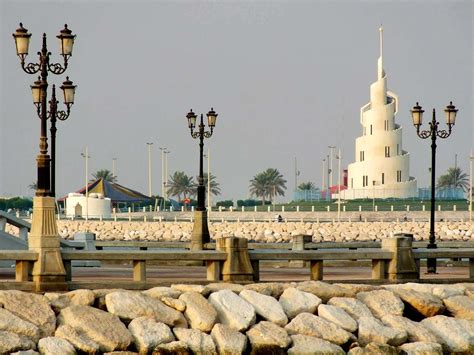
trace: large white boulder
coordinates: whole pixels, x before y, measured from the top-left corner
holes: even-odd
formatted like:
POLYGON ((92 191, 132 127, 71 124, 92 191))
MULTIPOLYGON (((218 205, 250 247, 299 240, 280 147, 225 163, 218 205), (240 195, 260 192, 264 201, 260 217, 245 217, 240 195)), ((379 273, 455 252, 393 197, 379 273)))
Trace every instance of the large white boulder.
POLYGON ((187 323, 182 313, 177 311, 174 309, 165 305, 159 300, 139 292, 126 292, 118 291, 106 295, 105 300, 108 312, 115 315, 124 320, 129 321, 139 317, 148 316, 154 317, 157 320, 171 326, 187 327, 187 323))
POLYGON ((203 297, 200 293, 194 292, 187 292, 182 294, 179 298, 179 300, 184 302, 186 306, 184 313, 184 315, 188 322, 191 328, 196 329, 209 333, 212 329, 217 320, 217 312, 207 299, 203 297))
POLYGON ((264 295, 254 291, 250 290, 244 290, 240 292, 239 296, 245 300, 252 305, 258 315, 267 320, 276 324, 280 326, 284 326, 288 323, 288 319, 280 303, 274 298, 270 296, 264 295))
POLYGON ((238 331, 246 331, 251 325, 255 324, 256 318, 256 314, 253 306, 230 290, 226 289, 212 293, 208 299, 211 304, 215 309, 217 311, 220 322, 238 331))
POLYGON ((293 318, 299 314, 304 312, 311 313, 315 313, 316 309, 322 302, 320 298, 311 293, 305 292, 293 287, 288 287, 290 288, 285 289, 279 299, 279 303, 280 303, 288 318, 293 318))

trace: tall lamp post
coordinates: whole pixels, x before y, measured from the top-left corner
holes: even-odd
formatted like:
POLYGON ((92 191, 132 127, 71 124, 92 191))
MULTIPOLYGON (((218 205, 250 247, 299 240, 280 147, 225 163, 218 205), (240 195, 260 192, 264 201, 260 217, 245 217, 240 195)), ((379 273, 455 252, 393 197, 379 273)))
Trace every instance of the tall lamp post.
MULTIPOLYGON (((413 123, 416 128, 417 134, 420 138, 424 139, 431 138, 431 199, 430 222, 429 242, 427 246, 428 249, 437 249, 435 231, 435 175, 436 153, 436 143, 437 137, 444 139, 448 138, 452 131, 452 127, 454 126, 457 112, 458 111, 452 103, 452 102, 445 108, 446 122, 448 127, 448 131, 439 129, 439 123, 436 119, 435 108, 432 112, 432 119, 429 123, 429 129, 425 130, 420 130, 424 110, 422 108, 417 102, 411 111, 413 123)), ((436 258, 429 258, 427 261, 427 273, 436 273, 436 258)))
MULTIPOLYGON (((21 67, 27 74, 40 74, 39 78, 31 87, 34 103, 37 108, 37 113, 40 119, 40 132, 39 153, 37 157, 37 188, 33 204, 33 215, 31 231, 29 237, 29 249, 38 252, 38 259, 34 264, 31 272, 37 291, 52 289, 60 290, 66 288, 65 279, 65 271, 60 254, 59 239, 55 216, 55 207, 54 196, 51 190, 51 183, 52 171, 51 158, 48 154, 47 129, 47 123, 48 117, 55 121, 58 117, 65 118, 69 115, 69 109, 74 100, 75 86, 67 79, 63 84, 62 88, 67 109, 66 112, 57 111, 57 101, 55 95, 55 89, 53 85, 53 93, 48 113, 47 89, 48 85, 48 73, 59 75, 63 74, 67 69, 69 57, 71 56, 75 37, 66 25, 57 37, 60 41, 60 53, 63 57, 63 66, 59 63, 50 63, 51 54, 47 48, 47 36, 43 34, 41 51, 38 52, 39 62, 26 64, 31 34, 20 23, 20 27, 13 33, 17 54, 20 59, 21 67)), ((52 135, 56 131, 52 130, 52 135)))
POLYGON ((205 205, 205 189, 203 173, 203 156, 204 138, 209 138, 212 136, 218 114, 212 108, 207 114, 209 130, 206 132, 203 118, 203 114, 201 114, 199 126, 196 126, 197 115, 191 110, 186 116, 191 135, 194 139, 199 139, 200 154, 198 183, 197 192, 197 206, 194 215, 194 224, 191 239, 191 250, 202 250, 204 243, 208 243, 210 240, 210 236, 208 228, 207 212, 205 205))

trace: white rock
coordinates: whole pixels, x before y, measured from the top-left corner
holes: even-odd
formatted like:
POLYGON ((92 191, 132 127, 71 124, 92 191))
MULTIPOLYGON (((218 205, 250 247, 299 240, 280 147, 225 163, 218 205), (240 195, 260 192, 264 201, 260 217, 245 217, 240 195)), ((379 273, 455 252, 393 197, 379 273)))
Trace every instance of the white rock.
POLYGON ((408 342, 440 342, 441 340, 430 331, 426 327, 420 323, 416 322, 404 317, 392 315, 385 315, 381 320, 385 325, 395 329, 404 330, 408 333, 408 342))
POLYGON ((344 350, 339 346, 331 343, 331 342, 315 337, 297 334, 298 335, 292 335, 291 338, 294 345, 288 350, 288 354, 301 355, 320 355, 327 354, 342 355, 346 354, 344 350))
POLYGON ((32 338, 36 343, 40 337, 40 332, 39 328, 35 325, 31 323, 26 321, 15 315, 6 309, 0 308, 0 330, 8 331, 14 333, 32 338))
POLYGON ((357 299, 353 298, 345 297, 334 297, 329 300, 327 304, 329 305, 336 306, 344 310, 350 316, 357 321, 362 317, 373 317, 372 313, 368 307, 362 302, 357 299))
POLYGON ((153 350, 158 345, 171 342, 175 340, 175 338, 170 328, 165 324, 157 321, 152 317, 140 317, 131 321, 128 328, 134 338, 134 342, 140 354, 146 354, 153 350))
POLYGON ((263 353, 266 351, 270 351, 274 348, 279 348, 283 350, 287 348, 291 344, 291 340, 286 331, 282 328, 272 322, 262 321, 257 324, 251 327, 246 333, 252 346, 252 351, 256 353, 263 353))
POLYGON ((174 309, 165 305, 159 300, 138 292, 124 292, 118 291, 106 295, 105 299, 108 312, 117 316, 125 320, 132 320, 139 317, 146 316, 150 316, 170 326, 174 326, 187 327, 187 323, 183 315, 174 309))
POLYGON ((205 297, 207 297, 210 293, 211 292, 209 288, 207 288, 207 286, 200 285, 180 284, 172 284, 171 287, 173 290, 178 291, 182 293, 189 292, 195 292, 199 293, 205 297))
POLYGON ((20 350, 27 350, 35 348, 35 343, 30 340, 29 338, 17 335, 17 334, 7 331, 0 331, 0 354, 8 354, 20 350))
POLYGON ((101 351, 106 352, 117 350, 126 350, 132 341, 132 337, 128 330, 118 317, 112 314, 89 306, 76 305, 64 308, 58 316, 58 325, 68 325, 74 328, 79 332, 86 335, 88 338, 99 345, 101 351))
POLYGON ((169 287, 156 287, 143 291, 142 292, 142 293, 148 296, 155 298, 160 299, 163 297, 169 297, 177 299, 181 294, 182 292, 176 290, 169 287))
POLYGON ((474 299, 463 295, 458 296, 454 296, 444 299, 443 301, 448 311, 452 313, 456 318, 461 318, 470 320, 474 320, 474 299))
POLYGON ((175 328, 174 327, 173 331, 177 339, 187 344, 189 348, 194 354, 211 355, 217 355, 214 343, 211 336, 200 331, 195 329, 175 328))
POLYGON ((188 322, 191 328, 200 330, 207 333, 211 331, 213 327, 217 320, 217 313, 213 306, 209 303, 207 299, 203 297, 200 293, 194 292, 187 292, 182 294, 178 299, 182 301, 186 304, 184 315, 188 322))
POLYGON ((400 298, 390 291, 386 290, 374 290, 376 291, 363 292, 357 293, 357 298, 365 304, 377 318, 382 318, 385 314, 390 314, 402 316, 403 315, 404 305, 400 298))
POLYGON ((465 326, 454 318, 448 317, 442 315, 438 315, 433 317, 427 318, 421 321, 422 324, 438 337, 442 339, 447 351, 452 352, 465 352, 474 351, 474 333, 468 332, 465 326))
POLYGON ((36 294, 12 290, 13 291, 0 291, 0 305, 18 317, 37 326, 39 329, 41 337, 49 336, 53 334, 56 327, 56 317, 47 300, 44 296, 36 294))
POLYGON ((72 327, 68 325, 60 325, 55 332, 55 337, 60 338, 66 340, 70 343, 77 349, 83 352, 93 354, 99 352, 100 348, 99 344, 93 341, 88 337, 84 334, 72 327))
POLYGON ((399 349, 403 351, 407 355, 442 355, 443 353, 441 345, 436 343, 428 342, 413 342, 411 343, 407 343, 400 346, 399 349))
POLYGON ((301 291, 293 287, 288 287, 283 293, 280 297, 279 302, 289 319, 293 318, 299 314, 304 312, 311 313, 315 313, 316 309, 322 302, 320 298, 316 296, 311 293, 301 291))
POLYGON ((211 331, 211 335, 217 348, 219 354, 234 355, 238 355, 244 353, 247 346, 247 337, 234 329, 220 323, 216 323, 211 331))
POLYGON ((356 321, 341 308, 336 306, 321 304, 318 308, 318 315, 323 318, 338 325, 342 328, 350 332, 354 332, 357 330, 358 326, 356 321))
POLYGON ((241 298, 233 292, 229 290, 221 290, 211 294, 208 299, 217 312, 220 322, 238 331, 244 331, 256 322, 256 314, 253 306, 241 298))
POLYGON ((361 345, 364 346, 372 342, 374 342, 396 346, 403 344, 407 340, 407 336, 408 336, 406 331, 384 326, 381 321, 375 318, 371 317, 363 317, 359 319, 359 323, 358 340, 361 345))
POLYGON ((288 323, 288 319, 280 303, 274 298, 270 296, 267 296, 251 290, 242 290, 239 296, 245 300, 253 306, 255 310, 255 312, 263 318, 280 326, 284 326, 288 323))
POLYGON ((47 337, 39 340, 38 349, 42 355, 71 355, 76 354, 76 350, 68 341, 61 338, 51 337, 47 337))
POLYGON ((329 341, 338 345, 346 344, 350 339, 355 339, 353 335, 337 325, 322 318, 309 313, 301 313, 292 320, 285 328, 290 335, 299 334, 317 337, 329 341))

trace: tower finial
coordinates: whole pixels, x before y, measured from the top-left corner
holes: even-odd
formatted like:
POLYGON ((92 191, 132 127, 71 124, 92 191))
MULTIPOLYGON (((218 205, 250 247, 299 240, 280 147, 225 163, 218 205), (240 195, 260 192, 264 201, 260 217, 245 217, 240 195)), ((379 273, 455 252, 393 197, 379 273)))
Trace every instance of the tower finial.
POLYGON ((383 28, 382 23, 379 28, 380 42, 380 54, 378 62, 378 79, 380 79, 384 76, 383 71, 383 28))

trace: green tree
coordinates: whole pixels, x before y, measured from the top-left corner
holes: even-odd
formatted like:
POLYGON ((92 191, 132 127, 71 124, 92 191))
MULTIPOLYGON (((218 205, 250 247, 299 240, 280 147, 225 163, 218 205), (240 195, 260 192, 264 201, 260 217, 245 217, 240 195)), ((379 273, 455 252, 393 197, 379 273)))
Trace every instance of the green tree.
POLYGON ((193 196, 196 191, 196 185, 193 177, 187 176, 184 172, 180 171, 176 171, 170 178, 168 182, 168 193, 172 196, 177 196, 179 200, 185 199, 189 196, 193 196))
POLYGON ((446 174, 439 176, 437 184, 437 187, 444 188, 450 187, 453 188, 461 188, 465 191, 467 191, 469 187, 469 179, 467 174, 463 172, 459 167, 453 168, 452 167, 447 170, 446 174))
MULTIPOLYGON (((216 177, 211 173, 210 180, 210 186, 211 194, 215 196, 222 194, 221 193, 220 184, 216 181, 216 177)), ((208 185, 208 174, 206 173, 205 172, 203 176, 204 178, 204 186, 206 187, 206 191, 207 191, 208 185)), ((195 190, 194 194, 197 194, 197 183, 196 185, 196 192, 195 190)), ((198 177, 196 177, 196 180, 198 180, 198 177)))
POLYGON ((311 182, 303 182, 305 183, 301 183, 298 187, 299 190, 304 190, 302 191, 309 190, 315 189, 315 185, 311 182))
POLYGON ((265 202, 267 197, 271 202, 276 195, 284 196, 284 191, 286 188, 286 181, 281 173, 276 169, 272 168, 268 168, 268 169, 254 176, 254 178, 250 180, 250 184, 249 189, 251 194, 262 198, 262 206, 265 202))
POLYGON ((117 180, 116 176, 114 176, 110 170, 104 169, 103 170, 99 170, 96 172, 92 174, 94 182, 96 180, 102 179, 101 178, 108 182, 115 183, 117 180))

